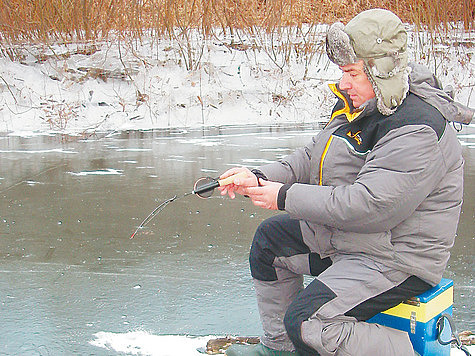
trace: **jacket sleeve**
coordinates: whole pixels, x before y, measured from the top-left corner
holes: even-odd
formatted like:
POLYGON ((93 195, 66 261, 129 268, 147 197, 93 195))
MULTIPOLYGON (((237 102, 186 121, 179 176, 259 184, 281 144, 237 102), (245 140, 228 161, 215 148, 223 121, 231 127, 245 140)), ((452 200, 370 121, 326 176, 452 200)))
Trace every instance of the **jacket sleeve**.
POLYGON ((380 139, 368 156, 354 183, 346 186, 320 186, 301 184, 294 184, 287 190, 285 200, 285 209, 292 217, 349 231, 368 233, 388 231, 410 216, 441 180, 447 170, 436 134, 430 127, 422 125, 409 125, 393 130, 380 139))
POLYGON ((271 181, 291 184, 296 182, 301 183, 310 183, 310 172, 312 145, 313 147, 315 138, 313 138, 311 143, 295 151, 291 154, 274 163, 273 163, 259 167, 259 170, 271 181))

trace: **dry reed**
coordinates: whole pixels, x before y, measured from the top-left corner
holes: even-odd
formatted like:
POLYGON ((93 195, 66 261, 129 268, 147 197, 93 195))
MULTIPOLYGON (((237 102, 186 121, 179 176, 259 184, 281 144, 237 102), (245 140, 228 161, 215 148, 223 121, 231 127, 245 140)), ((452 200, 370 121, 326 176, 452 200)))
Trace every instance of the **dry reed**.
POLYGON ((475 0, 454 0, 450 2, 443 0, 28 0, 0 0, 0 56, 7 56, 13 61, 24 57, 25 46, 38 45, 47 47, 54 53, 51 44, 86 44, 85 49, 78 46, 76 51, 87 51, 90 43, 112 40, 130 43, 148 38, 158 42, 165 38, 173 42, 181 58, 180 62, 189 70, 197 70, 208 38, 233 38, 227 46, 245 45, 242 49, 263 49, 275 65, 281 69, 287 64, 292 53, 297 53, 307 64, 322 45, 321 41, 315 41, 317 24, 326 24, 338 21, 346 22, 357 13, 366 9, 379 7, 391 10, 401 17, 403 21, 414 24, 416 30, 423 29, 430 33, 430 41, 440 41, 445 32, 456 24, 463 24, 465 30, 472 31, 475 17, 475 0), (290 39, 300 38, 297 42, 290 39))
POLYGON ((466 30, 473 29, 475 14, 475 0, 311 0, 30 0, 0 0, 0 40, 3 45, 28 42, 45 43, 52 41, 76 41, 105 39, 111 34, 119 34, 127 38, 140 38, 146 30, 159 37, 183 34, 192 29, 198 29, 203 36, 211 36, 216 29, 232 34, 236 29, 250 31, 263 30, 270 32, 292 25, 329 23, 339 20, 346 21, 359 12, 368 8, 381 7, 394 11, 405 21, 420 27, 425 26, 431 30, 435 30, 455 22, 462 22, 466 30))

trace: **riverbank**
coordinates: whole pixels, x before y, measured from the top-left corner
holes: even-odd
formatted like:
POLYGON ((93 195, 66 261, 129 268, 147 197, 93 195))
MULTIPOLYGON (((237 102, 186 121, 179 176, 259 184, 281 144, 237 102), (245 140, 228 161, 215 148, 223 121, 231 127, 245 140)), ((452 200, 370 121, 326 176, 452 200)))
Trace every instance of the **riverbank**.
MULTIPOLYGON (((89 343, 95 346, 119 352, 145 355, 168 356, 173 356, 178 354, 184 356, 198 356, 204 354, 197 351, 200 349, 205 349, 206 341, 216 336, 209 336, 195 337, 183 335, 155 335, 142 331, 119 334, 103 332, 95 334, 95 339, 89 343)), ((457 348, 451 348, 450 356, 462 356, 466 354, 457 348)), ((468 350, 473 354, 475 350, 475 346, 468 346, 468 350)))
MULTIPOLYGON (((231 35, 205 39, 196 31, 184 43, 177 40, 154 40, 145 36, 139 41, 122 42, 118 39, 100 42, 22 46, 16 49, 17 56, 11 59, 7 56, 0 57, 0 132, 16 135, 57 132, 74 135, 88 135, 105 131, 143 130, 208 126, 264 124, 303 124, 326 120, 335 100, 325 83, 337 81, 340 75, 337 67, 328 60, 324 52, 324 36, 327 26, 319 25, 303 29, 288 29, 285 35, 276 40, 272 34, 261 34, 255 37, 231 35), (312 44, 310 50, 302 46, 312 44)), ((455 27, 451 33, 436 41, 427 33, 416 32, 408 24, 410 59, 429 66, 438 76, 444 86, 453 85, 457 101, 475 108, 475 34, 455 27)))

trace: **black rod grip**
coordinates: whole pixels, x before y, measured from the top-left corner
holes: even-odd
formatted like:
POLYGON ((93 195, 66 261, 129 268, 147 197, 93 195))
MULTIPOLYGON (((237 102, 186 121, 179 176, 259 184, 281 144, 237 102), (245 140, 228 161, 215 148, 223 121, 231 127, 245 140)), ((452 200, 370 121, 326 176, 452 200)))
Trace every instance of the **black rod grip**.
POLYGON ((195 188, 193 191, 194 194, 199 194, 207 192, 213 190, 221 185, 219 183, 218 181, 214 181, 205 184, 199 187, 195 187, 195 188))

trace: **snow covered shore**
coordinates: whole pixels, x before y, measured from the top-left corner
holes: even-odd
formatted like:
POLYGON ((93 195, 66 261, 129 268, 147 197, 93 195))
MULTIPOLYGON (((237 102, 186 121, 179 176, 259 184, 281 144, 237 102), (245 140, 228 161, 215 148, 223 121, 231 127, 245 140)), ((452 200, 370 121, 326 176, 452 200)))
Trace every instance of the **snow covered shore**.
MULTIPOLYGON (((100 348, 104 348, 108 350, 135 355, 173 356, 198 356, 203 354, 196 350, 206 348, 206 342, 210 339, 217 336, 206 336, 196 337, 181 335, 155 335, 142 331, 136 331, 123 334, 106 332, 100 332, 94 335, 96 338, 89 343, 100 348)), ((466 354, 458 349, 452 347, 450 356, 462 356, 466 354)), ((475 346, 469 346, 468 348, 472 355, 475 350, 475 346)))
MULTIPOLYGON (((192 46, 185 50, 188 44, 170 40, 147 40, 131 43, 116 41, 99 43, 40 46, 22 46, 22 57, 13 61, 7 56, 0 58, 0 132, 22 135, 34 132, 39 133, 57 132, 78 135, 99 131, 124 130, 230 125, 306 123, 325 120, 335 100, 325 83, 338 80, 340 70, 323 55, 323 40, 326 26, 320 26, 304 36, 299 31, 291 32, 293 37, 277 42, 270 36, 257 39, 230 37, 204 40, 197 35, 190 40, 192 46), (317 52, 310 53, 297 45, 310 40, 316 43, 317 52)), ((475 34, 462 32, 458 29, 451 38, 432 46, 428 40, 429 34, 410 32, 410 45, 411 59, 428 65, 440 78, 444 86, 451 85, 455 88, 456 100, 475 108, 475 34)))

